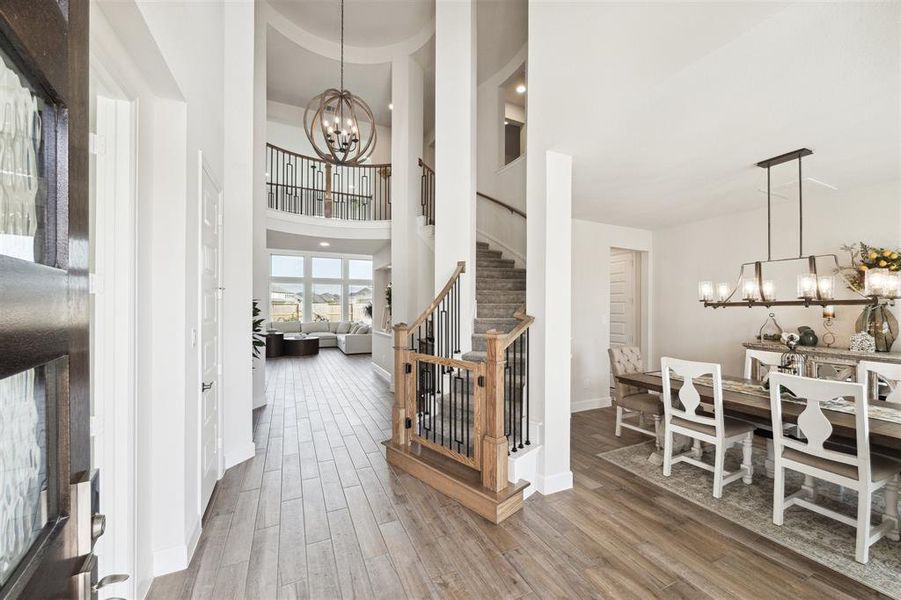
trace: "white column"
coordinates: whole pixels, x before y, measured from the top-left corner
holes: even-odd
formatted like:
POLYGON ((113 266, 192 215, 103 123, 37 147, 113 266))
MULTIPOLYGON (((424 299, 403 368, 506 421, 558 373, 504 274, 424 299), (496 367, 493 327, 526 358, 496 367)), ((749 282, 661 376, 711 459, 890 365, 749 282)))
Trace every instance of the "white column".
POLYGON ((435 123, 436 155, 435 160, 436 186, 435 270, 434 281, 436 292, 442 288, 460 261, 466 261, 466 274, 462 277, 460 313, 462 349, 465 353, 470 349, 475 304, 476 250, 476 37, 475 18, 476 6, 474 0, 436 0, 436 40, 435 123))
POLYGON ((254 148, 254 4, 230 1, 224 5, 224 118, 223 229, 224 233, 222 327, 223 407, 223 449, 225 466, 229 467, 253 456, 252 425, 252 361, 248 342, 253 294, 254 148))
MULTIPOLYGON (((263 330, 270 320, 269 283, 270 269, 266 237, 266 213, 268 206, 266 183, 266 151, 267 119, 266 111, 267 79, 266 63, 267 25, 265 18, 265 4, 259 1, 255 3, 254 17, 255 21, 254 57, 253 136, 253 297, 258 300, 262 312, 259 317, 266 319, 263 330)), ((265 351, 261 348, 261 358, 255 362, 255 368, 253 372, 253 408, 257 408, 266 404, 265 389, 265 351)))
POLYGON ((392 216, 391 243, 392 315, 394 323, 411 322, 424 307, 417 306, 417 261, 420 255, 416 229, 416 219, 419 214, 420 196, 420 176, 417 162, 422 153, 423 133, 423 70, 410 56, 402 56, 392 62, 392 101, 391 162, 392 166, 391 183, 392 216))
POLYGON ((548 494, 572 488, 572 473, 570 467, 571 343, 572 235, 571 156, 548 151, 543 156, 530 156, 527 196, 527 311, 536 318, 530 336, 530 383, 533 420, 537 422, 542 448, 538 463, 535 485, 540 494, 548 494))

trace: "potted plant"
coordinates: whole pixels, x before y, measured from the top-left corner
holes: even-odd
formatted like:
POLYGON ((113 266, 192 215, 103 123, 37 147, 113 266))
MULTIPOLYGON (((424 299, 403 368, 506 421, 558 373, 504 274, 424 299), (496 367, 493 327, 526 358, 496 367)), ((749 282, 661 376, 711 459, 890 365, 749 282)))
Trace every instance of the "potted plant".
POLYGON ((265 337, 262 330, 262 324, 264 319, 259 317, 261 310, 259 307, 259 301, 253 298, 252 303, 252 359, 258 359, 261 357, 260 348, 266 346, 265 337))
MULTIPOLYGON (((880 268, 895 272, 901 270, 901 250, 890 248, 875 247, 860 242, 841 247, 850 254, 851 266, 840 270, 840 274, 850 289, 860 293, 864 292, 866 273, 871 269, 880 268)), ((889 352, 898 334, 898 321, 883 301, 877 304, 866 307, 856 321, 855 331, 869 333, 875 340, 877 352, 889 352)))

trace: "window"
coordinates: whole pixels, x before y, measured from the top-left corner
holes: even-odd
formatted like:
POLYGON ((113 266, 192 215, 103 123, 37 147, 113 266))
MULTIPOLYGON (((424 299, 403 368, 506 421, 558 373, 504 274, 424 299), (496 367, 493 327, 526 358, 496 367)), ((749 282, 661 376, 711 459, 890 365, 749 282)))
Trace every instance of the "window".
POLYGON ((274 277, 283 277, 302 278, 304 275, 304 256, 280 255, 272 255, 271 260, 271 275, 274 277))
POLYGON ((373 273, 372 260, 365 258, 345 258, 338 256, 314 256, 310 254, 272 254, 270 265, 270 320, 278 330, 277 322, 315 321, 320 320, 337 321, 346 320, 371 323, 371 317, 366 312, 371 309, 373 294, 373 273))
POLYGON ((372 260, 362 260, 348 259, 348 278, 352 280, 372 280, 372 260))
POLYGON ((271 285, 271 321, 275 322, 296 321, 303 321, 304 313, 304 283, 287 283, 273 282, 271 285))
POLYGON ((341 258, 312 257, 312 276, 316 279, 339 279, 342 277, 341 258))
POLYGON ((338 321, 342 320, 342 309, 341 294, 342 286, 339 284, 328 284, 314 283, 312 287, 312 320, 317 321, 325 320, 330 321, 338 321))
POLYGON ((348 295, 348 320, 353 321, 361 321, 371 325, 372 320, 370 315, 366 313, 368 307, 371 312, 372 296, 372 285, 350 285, 348 295))

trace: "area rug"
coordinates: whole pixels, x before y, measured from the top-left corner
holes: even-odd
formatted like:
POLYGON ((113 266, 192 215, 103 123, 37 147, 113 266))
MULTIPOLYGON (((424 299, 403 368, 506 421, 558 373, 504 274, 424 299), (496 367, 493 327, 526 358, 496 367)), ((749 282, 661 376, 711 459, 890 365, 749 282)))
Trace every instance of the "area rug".
MULTIPOLYGON (((663 477, 661 466, 650 463, 647 458, 653 450, 653 441, 597 454, 599 458, 605 460, 798 553, 892 597, 901 599, 901 544, 884 538, 871 547, 869 564, 863 565, 854 560, 855 532, 853 528, 799 507, 786 509, 783 527, 772 524, 773 479, 766 477, 764 464, 766 451, 756 447, 753 452, 754 474, 753 484, 748 486, 739 481, 725 486, 722 499, 717 500, 712 497, 712 474, 685 463, 674 464, 671 477, 663 477)), ((830 483, 816 481, 817 502, 851 517, 856 517, 857 494, 830 483)), ((786 496, 801 488, 803 476, 786 470, 786 496)), ((736 471, 741 461, 740 449, 727 450, 726 471, 736 471)), ((880 522, 884 504, 881 490, 874 499, 874 523, 880 522)), ((713 453, 712 449, 704 453, 704 461, 713 465, 713 453)))

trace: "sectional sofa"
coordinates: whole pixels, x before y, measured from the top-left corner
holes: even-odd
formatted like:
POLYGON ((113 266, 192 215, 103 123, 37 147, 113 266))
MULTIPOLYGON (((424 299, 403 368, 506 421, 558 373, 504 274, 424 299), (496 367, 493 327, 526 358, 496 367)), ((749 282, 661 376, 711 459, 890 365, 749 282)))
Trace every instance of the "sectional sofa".
POLYGON ((287 334, 300 333, 319 338, 319 348, 336 347, 346 354, 364 354, 372 352, 372 345, 371 326, 348 321, 316 321, 310 322, 288 321, 271 323, 274 328, 287 334))

